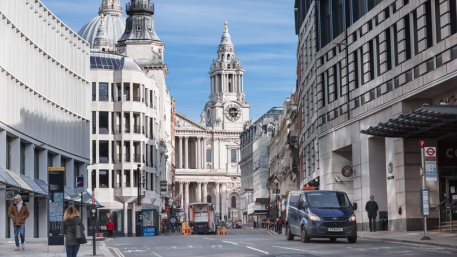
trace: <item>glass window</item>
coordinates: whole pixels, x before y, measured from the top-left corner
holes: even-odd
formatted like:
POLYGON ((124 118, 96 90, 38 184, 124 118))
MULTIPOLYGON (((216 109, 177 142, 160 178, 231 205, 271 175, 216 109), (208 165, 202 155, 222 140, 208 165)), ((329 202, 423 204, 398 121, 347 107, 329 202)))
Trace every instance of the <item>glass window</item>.
POLYGON ((99 170, 99 187, 102 188, 108 188, 109 186, 109 179, 108 170, 99 170))
POLYGON ((92 101, 96 101, 96 90, 97 92, 96 84, 94 81, 92 84, 92 101))
POLYGON ((26 144, 22 142, 20 144, 20 174, 25 175, 25 156, 26 144))
POLYGON ((335 192, 311 192, 313 193, 308 193, 306 194, 307 200, 309 207, 320 208, 334 209, 345 208, 350 207, 350 203, 348 198, 345 193, 335 192))
POLYGON ((231 163, 237 163, 237 149, 231 149, 231 163))
POLYGON ((108 112, 99 112, 99 134, 107 134, 109 133, 108 126, 108 112))
POLYGON ((233 196, 231 198, 231 208, 237 208, 236 205, 236 198, 237 197, 233 196))
POLYGON ((109 101, 108 90, 108 83, 99 83, 99 101, 109 101))
POLYGON ((94 110, 92 113, 92 134, 95 134, 96 132, 96 113, 94 110))
POLYGON ((131 186, 130 181, 131 183, 131 177, 130 170, 124 170, 125 182, 125 187, 129 187, 131 186))
POLYGON ((109 159, 109 145, 108 141, 99 141, 99 162, 102 163, 108 163, 109 159))
POLYGON ((211 195, 207 195, 207 203, 212 203, 212 199, 211 195))

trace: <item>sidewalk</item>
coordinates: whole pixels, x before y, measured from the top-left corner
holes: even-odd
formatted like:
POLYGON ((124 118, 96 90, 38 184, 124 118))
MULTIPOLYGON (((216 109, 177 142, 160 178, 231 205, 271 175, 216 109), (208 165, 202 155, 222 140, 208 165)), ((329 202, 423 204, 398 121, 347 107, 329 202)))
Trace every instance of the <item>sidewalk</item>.
MULTIPOLYGON (((397 242, 409 243, 444 247, 457 249, 457 233, 444 232, 434 231, 429 231, 428 235, 432 240, 420 240, 423 236, 423 231, 398 232, 388 231, 380 231, 374 232, 358 231, 358 239, 367 239, 397 242)), ((281 235, 278 234, 272 230, 262 228, 258 228, 272 235, 273 235, 284 236, 285 230, 283 227, 283 234, 281 235)))
MULTIPOLYGON (((32 256, 37 257, 66 257, 65 248, 64 246, 47 246, 47 238, 35 238, 33 239, 26 239, 25 247, 25 251, 14 251, 16 247, 13 239, 8 239, 0 240, 0 256, 5 257, 28 257, 32 256)), ((114 256, 105 245, 104 241, 97 241, 96 253, 98 257, 114 257, 114 256)), ((81 246, 78 253, 78 257, 89 256, 93 256, 93 250, 92 243, 88 237, 88 243, 81 246)))

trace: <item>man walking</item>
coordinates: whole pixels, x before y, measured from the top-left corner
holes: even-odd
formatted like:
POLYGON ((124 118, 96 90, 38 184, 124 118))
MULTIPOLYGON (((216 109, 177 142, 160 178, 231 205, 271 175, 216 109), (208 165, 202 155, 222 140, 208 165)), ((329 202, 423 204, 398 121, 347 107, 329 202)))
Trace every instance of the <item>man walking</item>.
POLYGON ((25 237, 25 222, 26 220, 29 216, 29 210, 27 205, 23 202, 21 196, 17 194, 14 198, 14 203, 10 206, 8 211, 8 215, 12 220, 14 228, 15 241, 16 247, 15 251, 19 251, 20 250, 19 245, 19 237, 21 240, 21 247, 23 251, 24 249, 25 237))
POLYGON ((371 194, 370 199, 366 204, 365 209, 367 211, 369 220, 369 224, 370 232, 375 232, 376 230, 376 219, 378 210, 378 206, 376 202, 374 200, 374 196, 372 195, 371 194))

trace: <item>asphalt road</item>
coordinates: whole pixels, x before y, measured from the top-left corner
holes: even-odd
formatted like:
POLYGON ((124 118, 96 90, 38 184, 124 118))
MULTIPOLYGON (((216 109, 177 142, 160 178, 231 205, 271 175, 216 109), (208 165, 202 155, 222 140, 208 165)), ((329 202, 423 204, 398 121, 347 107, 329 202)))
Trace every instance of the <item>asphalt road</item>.
POLYGON ((117 238, 111 241, 106 241, 106 245, 114 252, 117 257, 137 257, 141 256, 170 257, 248 257, 258 256, 273 257, 334 256, 349 256, 353 257, 364 256, 404 256, 445 257, 457 256, 457 250, 440 247, 411 244, 359 239, 356 244, 348 244, 347 240, 339 239, 336 243, 328 240, 313 240, 309 243, 304 244, 297 239, 293 241, 287 241, 284 236, 272 235, 262 231, 244 230, 230 230, 229 236, 203 235, 196 235, 188 236, 174 235, 145 238, 117 238))

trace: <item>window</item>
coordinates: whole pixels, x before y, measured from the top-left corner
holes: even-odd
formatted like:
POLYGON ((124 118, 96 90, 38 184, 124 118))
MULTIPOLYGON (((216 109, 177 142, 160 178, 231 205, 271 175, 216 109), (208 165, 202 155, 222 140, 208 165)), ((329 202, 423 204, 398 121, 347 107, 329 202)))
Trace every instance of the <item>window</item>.
POLYGON ((237 203, 236 198, 236 196, 232 196, 231 199, 231 208, 237 208, 236 205, 236 201, 237 203))
POLYGON ((96 113, 94 110, 92 113, 92 134, 96 134, 96 113))
POLYGON ((109 145, 108 141, 99 141, 99 162, 102 163, 108 163, 109 161, 109 145))
POLYGON ((25 152, 26 148, 26 144, 22 142, 20 144, 20 174, 25 175, 25 157, 26 153, 25 152))
POLYGON ((96 90, 97 92, 96 84, 94 81, 92 84, 92 101, 96 101, 96 90))
POLYGON ((99 170, 99 187, 102 188, 108 188, 109 186, 109 179, 108 170, 99 170))
POLYGON ((7 136, 7 143, 6 148, 7 146, 6 153, 6 169, 11 169, 11 148, 12 138, 7 136))
POLYGON ((99 101, 109 101, 108 90, 108 83, 99 83, 99 101))
POLYGON ((97 187, 96 180, 96 170, 92 170, 91 173, 91 184, 92 188, 96 188, 97 187))
POLYGON ((92 143, 92 158, 91 163, 95 163, 97 162, 96 155, 96 140, 93 140, 92 143))
MULTIPOLYGON (((40 160, 39 156, 40 150, 35 148, 34 151, 34 179, 39 179, 39 158, 40 160)), ((75 173, 77 170, 78 169, 75 169, 75 173)))
POLYGON ((237 163, 237 149, 231 149, 231 163, 237 163))
POLYGON ((153 191, 154 191, 154 174, 150 174, 150 190, 153 191))
POLYGON ((130 182, 131 184, 131 177, 130 170, 124 170, 125 182, 125 187, 129 187, 131 186, 130 182))
POLYGON ((211 195, 207 195, 207 203, 212 203, 212 199, 211 195))
POLYGON ((206 149, 206 162, 212 162, 212 149, 206 149))
POLYGON ((107 134, 109 133, 108 124, 108 112, 99 112, 99 134, 107 134))

